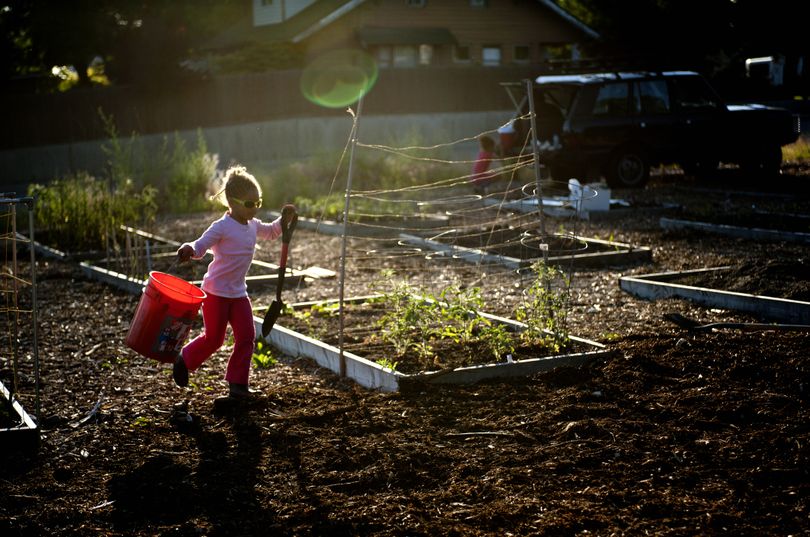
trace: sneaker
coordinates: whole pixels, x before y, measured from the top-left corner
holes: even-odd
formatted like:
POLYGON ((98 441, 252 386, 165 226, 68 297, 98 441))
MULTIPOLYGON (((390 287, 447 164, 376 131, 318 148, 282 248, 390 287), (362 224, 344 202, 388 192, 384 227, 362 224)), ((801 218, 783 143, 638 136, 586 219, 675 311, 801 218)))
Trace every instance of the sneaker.
POLYGON ((176 384, 180 387, 186 387, 188 384, 188 370, 183 358, 182 354, 178 354, 173 366, 173 378, 176 384))

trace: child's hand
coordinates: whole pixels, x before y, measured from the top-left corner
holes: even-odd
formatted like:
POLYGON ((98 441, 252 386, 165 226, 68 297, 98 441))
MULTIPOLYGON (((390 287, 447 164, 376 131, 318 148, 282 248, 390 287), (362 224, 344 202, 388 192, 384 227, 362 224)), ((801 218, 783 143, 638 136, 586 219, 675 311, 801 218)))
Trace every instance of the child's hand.
POLYGON ((297 219, 297 214, 295 206, 292 204, 285 204, 282 208, 281 216, 282 218, 282 226, 286 228, 293 222, 297 219))
POLYGON ((297 213, 294 205, 290 204, 285 204, 282 208, 281 220, 282 236, 282 242, 289 243, 297 223, 297 213))
POLYGON ((177 252, 178 261, 182 263, 189 260, 192 256, 194 252, 193 247, 187 244, 180 247, 177 252))

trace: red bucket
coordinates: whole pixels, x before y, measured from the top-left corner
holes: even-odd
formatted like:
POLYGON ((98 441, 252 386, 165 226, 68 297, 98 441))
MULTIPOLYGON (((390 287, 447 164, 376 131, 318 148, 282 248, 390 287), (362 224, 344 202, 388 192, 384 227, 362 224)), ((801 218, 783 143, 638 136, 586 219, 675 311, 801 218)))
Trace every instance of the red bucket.
POLYGON ((127 346, 146 357, 167 363, 172 363, 184 344, 206 294, 196 286, 180 278, 161 272, 151 271, 126 338, 127 346))

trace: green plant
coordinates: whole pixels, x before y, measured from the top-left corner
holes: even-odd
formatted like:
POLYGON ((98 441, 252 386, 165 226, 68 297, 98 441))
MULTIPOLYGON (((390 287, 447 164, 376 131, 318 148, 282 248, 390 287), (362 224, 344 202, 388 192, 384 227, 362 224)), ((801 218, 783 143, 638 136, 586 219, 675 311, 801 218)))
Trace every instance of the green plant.
POLYGON ((381 339, 394 346, 396 354, 400 356, 413 349, 421 359, 432 357, 435 342, 439 340, 450 340, 471 352, 475 352, 476 344, 482 344, 498 358, 514 350, 513 339, 504 325, 495 322, 476 313, 485 305, 479 288, 462 289, 456 285, 448 286, 435 297, 421 293, 405 282, 395 282, 381 298, 386 306, 386 312, 376 325, 381 329, 381 339))
POLYGON ((73 176, 55 180, 46 185, 36 184, 29 185, 28 194, 37 198, 36 222, 38 230, 45 232, 48 242, 58 248, 68 250, 103 249, 110 245, 115 249, 119 248, 117 237, 119 226, 123 224, 149 227, 154 221, 157 210, 157 189, 145 185, 140 191, 136 190, 131 181, 122 180, 113 185, 84 173, 79 173, 73 176))
POLYGON ((164 136, 160 147, 145 147, 141 139, 133 132, 128 142, 123 142, 120 138, 112 116, 106 115, 99 108, 99 114, 108 138, 102 148, 107 157, 108 180, 114 188, 128 181, 136 185, 151 185, 159 190, 160 209, 175 212, 186 212, 210 210, 215 204, 207 198, 217 174, 218 156, 207 152, 207 145, 201 129, 197 130, 196 148, 188 149, 184 139, 176 132, 171 143, 168 137, 164 136))
POLYGON ((810 161, 810 138, 802 135, 797 141, 782 148, 783 159, 788 162, 803 162, 810 161))
POLYGON ((137 416, 133 421, 131 425, 131 426, 136 427, 145 427, 151 425, 152 421, 149 417, 143 416, 137 416))
POLYGON ((415 290, 405 282, 394 282, 389 292, 385 293, 383 299, 386 305, 386 312, 377 323, 377 327, 381 329, 380 337, 384 341, 394 346, 396 354, 402 355, 412 349, 423 359, 431 356, 433 349, 431 343, 436 331, 438 306, 435 301, 414 300, 415 290))
POLYGON ((479 336, 481 341, 483 341, 492 354, 499 359, 514 352, 515 348, 514 338, 505 325, 498 323, 493 323, 487 319, 487 325, 482 328, 479 336))
POLYGON ((384 368, 392 371, 396 371, 397 366, 399 362, 392 361, 387 358, 383 358, 376 360, 377 364, 384 368))
POLYGON ((170 159, 170 173, 168 183, 167 198, 170 202, 170 209, 175 212, 188 212, 208 210, 212 208, 212 202, 208 200, 207 194, 215 177, 218 164, 218 156, 207 153, 207 146, 201 130, 197 130, 197 145, 195 149, 188 150, 184 141, 179 135, 175 133, 173 149, 170 159))
POLYGON ((569 280, 561 270, 538 261, 531 267, 536 277, 526 292, 527 299, 515 308, 515 318, 526 324, 526 328, 520 335, 522 340, 527 343, 544 345, 556 352, 565 347, 569 340, 567 328, 567 313, 569 280))
POLYGON ((272 347, 262 341, 257 341, 252 356, 252 362, 254 366, 260 369, 266 369, 276 365, 278 363, 278 359, 274 356, 272 347))

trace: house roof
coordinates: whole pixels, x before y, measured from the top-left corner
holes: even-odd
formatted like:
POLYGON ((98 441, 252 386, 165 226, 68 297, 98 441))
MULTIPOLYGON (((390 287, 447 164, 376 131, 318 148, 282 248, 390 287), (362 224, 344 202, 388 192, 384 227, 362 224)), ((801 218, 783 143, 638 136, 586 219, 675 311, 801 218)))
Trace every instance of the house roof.
POLYGON ((234 48, 254 42, 287 42, 298 43, 364 2, 365 0, 319 0, 282 23, 258 26, 254 26, 252 12, 248 11, 245 16, 236 23, 205 44, 202 48, 214 50, 234 48))
MULTIPOLYGON (((286 42, 297 43, 302 41, 367 1, 365 0, 319 0, 282 23, 254 27, 251 13, 204 45, 203 48, 212 50, 234 48, 253 42, 286 42)), ((428 42, 434 44, 451 44, 457 41, 447 28, 384 28, 366 27, 358 30, 358 38, 366 44, 416 44, 428 42)), ((558 6, 553 0, 538 0, 538 2, 591 38, 599 38, 598 33, 577 19, 572 14, 558 6)))

